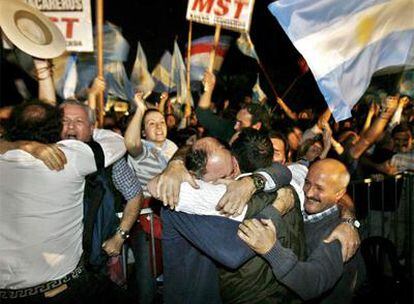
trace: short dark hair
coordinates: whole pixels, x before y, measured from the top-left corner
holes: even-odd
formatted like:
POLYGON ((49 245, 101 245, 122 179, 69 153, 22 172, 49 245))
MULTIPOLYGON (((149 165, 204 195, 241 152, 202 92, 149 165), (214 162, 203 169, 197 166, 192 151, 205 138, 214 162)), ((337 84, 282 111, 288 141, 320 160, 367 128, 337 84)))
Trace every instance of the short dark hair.
POLYGON ((270 123, 270 117, 268 113, 264 107, 258 104, 253 103, 243 107, 252 115, 252 119, 251 124, 253 125, 259 122, 263 123, 262 124, 262 129, 267 130, 269 129, 270 123))
POLYGON ((392 137, 394 137, 396 133, 409 133, 410 136, 412 136, 412 133, 410 128, 408 124, 404 123, 402 123, 396 126, 392 129, 392 137))
POLYGON ((206 169, 208 158, 208 157, 207 153, 203 150, 199 149, 197 150, 191 149, 186 155, 185 162, 186 168, 198 178, 201 179, 204 174, 206 173, 206 169))
POLYGON ((267 132, 258 130, 251 128, 244 128, 231 146, 231 150, 238 162, 241 172, 252 172, 260 168, 271 166, 274 152, 273 146, 267 132))
POLYGON ((273 138, 281 140, 284 144, 284 150, 286 159, 288 158, 289 154, 290 146, 287 137, 281 132, 273 130, 270 130, 269 132, 269 136, 271 140, 273 138))
POLYGON ((17 105, 13 110, 6 126, 5 138, 10 141, 25 140, 37 141, 45 144, 59 142, 62 128, 62 112, 59 108, 39 101, 35 100, 29 102, 17 105))

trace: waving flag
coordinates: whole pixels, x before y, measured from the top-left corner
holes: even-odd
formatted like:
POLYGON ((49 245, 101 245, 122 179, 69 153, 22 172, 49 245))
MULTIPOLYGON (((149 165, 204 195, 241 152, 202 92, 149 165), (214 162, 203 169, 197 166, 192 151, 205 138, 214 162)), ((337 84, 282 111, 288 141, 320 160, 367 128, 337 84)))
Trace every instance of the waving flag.
POLYGON ((259 59, 254 46, 251 40, 249 33, 247 33, 243 32, 237 40, 237 42, 236 42, 239 49, 243 54, 252 58, 258 61, 259 61, 259 59))
POLYGON ((78 78, 77 69, 77 54, 73 53, 68 57, 64 73, 57 83, 56 88, 57 93, 62 99, 76 98, 75 92, 78 78))
POLYGON ((414 68, 410 70, 404 71, 401 77, 400 85, 399 86, 399 90, 398 90, 400 95, 406 95, 410 97, 412 99, 414 99, 414 68))
POLYGON ((414 0, 280 0, 270 4, 269 9, 279 22, 295 46, 306 60, 330 108, 335 119, 339 121, 350 117, 352 107, 360 98, 366 90, 375 71, 390 66, 406 65, 413 57, 414 27, 414 0))
POLYGON ((257 103, 261 103, 261 101, 267 98, 267 97, 263 90, 261 89, 260 84, 259 78, 259 74, 257 74, 257 80, 255 84, 252 89, 252 97, 253 101, 257 103))
POLYGON ((160 93, 165 92, 169 92, 175 88, 175 84, 170 74, 171 70, 172 62, 172 57, 170 51, 165 51, 159 63, 155 68, 152 73, 153 78, 156 82, 154 89, 154 91, 160 93))
MULTIPOLYGON (((127 60, 129 49, 129 45, 125 38, 122 35, 120 28, 108 22, 104 26, 104 76, 107 83, 106 92, 117 97, 125 100, 129 100, 133 97, 131 85, 124 69, 123 62, 127 60)), ((94 53, 79 53, 77 61, 77 70, 78 80, 76 90, 76 96, 79 98, 86 98, 88 89, 92 83, 97 74, 96 59, 96 52, 94 53)))
POLYGON ((174 43, 174 49, 172 58, 171 73, 173 81, 176 85, 177 97, 179 102, 182 104, 186 103, 188 97, 190 98, 190 102, 193 106, 191 96, 188 96, 186 76, 186 68, 178 45, 176 41, 174 43))
MULTIPOLYGON (((191 61, 190 59, 191 66, 190 73, 190 77, 192 81, 201 81, 203 77, 204 72, 208 69, 210 54, 211 49, 213 48, 214 40, 214 36, 206 36, 192 41, 191 48, 191 61)), ((216 55, 214 64, 213 69, 215 73, 218 73, 222 65, 225 56, 230 46, 231 40, 232 38, 228 36, 221 36, 219 43, 216 50, 216 55)))
POLYGON ((130 80, 133 87, 138 91, 144 92, 144 96, 153 90, 155 84, 148 70, 146 57, 140 43, 138 43, 137 52, 135 62, 131 73, 130 80))
POLYGON ((106 89, 108 95, 112 97, 118 98, 122 100, 133 100, 133 88, 127 76, 123 62, 117 61, 112 61, 114 62, 104 64, 104 76, 107 84, 106 89))

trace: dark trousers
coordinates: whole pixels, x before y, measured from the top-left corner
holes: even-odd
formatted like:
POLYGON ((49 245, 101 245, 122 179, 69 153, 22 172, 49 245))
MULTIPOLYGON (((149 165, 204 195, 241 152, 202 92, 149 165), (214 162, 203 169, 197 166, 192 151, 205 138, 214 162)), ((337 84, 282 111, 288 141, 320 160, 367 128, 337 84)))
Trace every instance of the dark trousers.
POLYGON ((27 304, 31 303, 52 304, 71 304, 104 303, 131 303, 132 301, 128 294, 122 289, 103 275, 86 272, 79 277, 79 278, 69 281, 65 290, 52 297, 45 297, 44 293, 33 296, 13 299, 0 299, 0 303, 9 304, 27 304))
POLYGON ((156 280, 152 272, 150 249, 150 236, 144 232, 138 223, 136 223, 133 228, 129 242, 134 255, 135 263, 136 285, 138 297, 138 303, 147 304, 153 303, 156 293, 156 280))

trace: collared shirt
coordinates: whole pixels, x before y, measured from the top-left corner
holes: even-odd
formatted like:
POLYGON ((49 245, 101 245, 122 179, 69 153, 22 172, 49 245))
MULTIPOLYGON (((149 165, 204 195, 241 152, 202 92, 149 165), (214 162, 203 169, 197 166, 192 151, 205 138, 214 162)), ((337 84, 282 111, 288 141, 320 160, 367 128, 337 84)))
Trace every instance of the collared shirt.
POLYGON ((142 146, 143 150, 141 154, 134 158, 130 155, 128 155, 128 161, 129 165, 133 168, 142 186, 146 197, 151 197, 147 190, 147 185, 150 179, 151 179, 163 171, 166 167, 168 162, 172 157, 177 150, 177 146, 170 140, 167 139, 161 147, 156 146, 152 141, 142 140, 142 146))
POLYGON ((112 168, 112 179, 116 188, 123 196, 127 201, 131 200, 143 191, 140 183, 137 176, 133 170, 128 164, 124 157, 115 162, 112 168))
POLYGON ((319 213, 313 214, 307 214, 304 210, 303 213, 303 218, 305 223, 308 222, 312 223, 317 222, 334 213, 338 211, 338 206, 336 205, 333 206, 319 213))
MULTIPOLYGON (((53 171, 47 168, 42 161, 21 150, 12 150, 0 155, 0 289, 16 289, 30 287, 61 278, 75 269, 82 253, 83 211, 83 195, 86 175, 96 171, 96 167, 93 153, 89 146, 79 141, 73 140, 65 140, 58 143, 67 158, 67 163, 62 171, 53 171)), ((122 137, 106 130, 95 132, 94 139, 100 143, 104 150, 105 164, 109 165, 122 156, 126 151, 122 137)))

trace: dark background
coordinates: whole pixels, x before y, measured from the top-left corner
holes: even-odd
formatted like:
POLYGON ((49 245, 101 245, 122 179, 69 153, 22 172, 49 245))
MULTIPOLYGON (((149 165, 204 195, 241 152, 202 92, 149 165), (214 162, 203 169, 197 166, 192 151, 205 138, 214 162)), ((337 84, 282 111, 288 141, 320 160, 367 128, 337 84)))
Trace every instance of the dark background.
MULTIPOLYGON (((174 39, 176 38, 183 54, 186 52, 185 47, 188 35, 188 23, 185 18, 187 4, 187 0, 104 0, 105 19, 121 27, 124 36, 130 44, 129 58, 125 65, 129 75, 135 58, 137 42, 140 41, 146 54, 150 71, 155 67, 166 48, 172 52, 174 39)), ((300 56, 276 20, 267 9, 267 5, 273 1, 256 0, 252 20, 250 34, 259 57, 270 77, 278 94, 282 95, 292 82, 300 73, 297 61, 300 56)), ((231 102, 239 102, 243 95, 249 95, 256 80, 256 74, 260 73, 261 86, 269 98, 269 104, 275 104, 272 92, 265 77, 261 72, 255 60, 242 54, 238 49, 235 42, 239 34, 228 30, 222 30, 222 35, 229 35, 234 37, 233 43, 227 55, 218 78, 218 97, 223 98, 231 98, 231 102)), ((294 86, 285 99, 286 103, 295 110, 312 107, 318 109, 325 107, 325 103, 311 73, 307 72, 294 86)), ((2 60, 1 65, 1 95, 0 106, 20 102, 21 97, 16 93, 13 78, 20 77, 25 80, 33 96, 36 96, 36 83, 16 67, 2 60)), ((206 35, 214 35, 214 27, 193 23, 193 39, 206 35)), ((94 1, 92 1, 92 12, 94 20, 94 1)))

